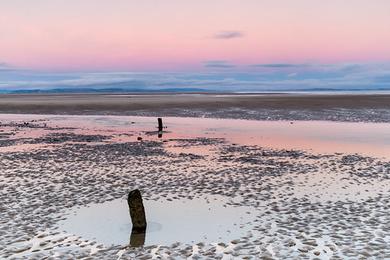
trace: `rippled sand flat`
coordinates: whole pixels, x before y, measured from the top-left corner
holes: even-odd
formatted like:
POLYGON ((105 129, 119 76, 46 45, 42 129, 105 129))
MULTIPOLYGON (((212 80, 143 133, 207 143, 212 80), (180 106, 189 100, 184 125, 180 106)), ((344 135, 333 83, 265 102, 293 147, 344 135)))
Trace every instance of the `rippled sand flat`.
MULTIPOLYGON (((270 126, 266 123, 247 121, 247 138, 242 138, 242 132, 237 125, 246 123, 242 120, 197 121, 198 128, 193 128, 188 118, 167 119, 165 133, 158 139, 156 131, 156 118, 92 116, 31 116, 1 115, 0 120, 0 210, 0 258, 75 258, 90 257, 98 259, 147 259, 151 258, 178 259, 188 258, 197 259, 286 259, 343 259, 360 258, 385 259, 390 258, 390 169, 388 124, 360 125, 374 134, 375 138, 360 140, 363 135, 351 125, 340 126, 340 132, 326 138, 326 131, 295 143, 302 128, 316 129, 307 122, 280 122, 270 126), (177 241, 171 241, 176 236, 172 235, 166 241, 135 248, 124 242, 113 241, 112 245, 69 230, 62 225, 76 213, 98 204, 108 206, 125 199, 129 191, 140 188, 146 203, 179 203, 183 201, 204 201, 204 206, 215 196, 221 198, 217 205, 229 209, 242 210, 240 222, 231 221, 239 226, 235 235, 189 241, 179 236, 177 241), (289 129, 290 141, 284 131, 275 131, 281 128, 289 129), (351 132, 346 135, 345 129, 351 132)), ((188 223, 193 229, 202 229, 202 222, 192 217, 188 223)), ((319 122, 319 129, 335 125, 325 122, 319 122)), ((220 218, 222 222, 230 218, 229 213, 220 218)), ((179 214, 181 222, 185 222, 185 214, 179 214)), ((160 221, 156 215, 152 221, 160 221)), ((175 218, 175 211, 169 213, 175 218)), ((101 215, 105 211, 95 211, 101 215)), ((147 236, 153 237, 153 231, 147 236)))
POLYGON ((385 93, 380 94, 359 92, 353 93, 330 93, 326 94, 310 93, 259 93, 255 94, 245 93, 219 93, 157 93, 140 93, 116 94, 112 93, 92 94, 84 93, 70 94, 27 94, 9 95, 5 94, 0 96, 0 109, 2 113, 47 114, 98 115, 164 116, 225 118, 263 120, 323 120, 357 122, 390 122, 390 95, 385 93))

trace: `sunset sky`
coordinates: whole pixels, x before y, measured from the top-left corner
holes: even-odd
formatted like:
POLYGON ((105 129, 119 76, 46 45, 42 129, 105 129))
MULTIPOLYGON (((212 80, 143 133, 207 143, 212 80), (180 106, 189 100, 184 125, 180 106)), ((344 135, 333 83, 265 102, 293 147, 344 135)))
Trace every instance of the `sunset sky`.
POLYGON ((76 73, 87 73, 87 77, 95 77, 89 73, 109 73, 126 72, 139 77, 139 73, 182 73, 182 78, 188 73, 210 73, 219 76, 213 80, 244 79, 243 74, 253 77, 272 73, 278 81, 297 76, 318 80, 344 71, 343 78, 351 71, 359 70, 359 75, 366 74, 378 76, 388 84, 390 55, 390 1, 386 0, 188 0, 35 0, 1 0, 0 8, 0 86, 7 87, 17 81, 26 84, 38 77, 40 81, 52 73, 68 73, 59 80, 86 78, 76 73))

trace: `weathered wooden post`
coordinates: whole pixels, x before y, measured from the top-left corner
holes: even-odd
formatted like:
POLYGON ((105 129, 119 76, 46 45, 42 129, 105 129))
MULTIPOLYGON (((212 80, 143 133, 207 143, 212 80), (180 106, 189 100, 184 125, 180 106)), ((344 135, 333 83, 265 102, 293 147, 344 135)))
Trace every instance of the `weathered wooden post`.
POLYGON ((141 193, 138 189, 131 191, 128 196, 128 202, 130 214, 133 226, 132 230, 132 234, 138 234, 145 233, 146 231, 147 225, 144 206, 143 203, 141 193))
POLYGON ((158 118, 158 131, 161 132, 163 131, 163 125, 162 118, 158 118))
POLYGON ((162 118, 158 118, 158 138, 162 138, 163 131, 163 127, 162 118))

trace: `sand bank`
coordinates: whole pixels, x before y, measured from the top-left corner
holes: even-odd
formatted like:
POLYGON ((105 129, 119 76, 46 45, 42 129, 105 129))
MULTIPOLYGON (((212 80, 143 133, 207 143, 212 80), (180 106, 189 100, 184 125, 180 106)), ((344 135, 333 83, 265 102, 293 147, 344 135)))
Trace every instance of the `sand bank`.
POLYGON ((29 95, 0 95, 0 113, 57 114, 92 115, 96 114, 154 116, 181 116, 248 119, 263 120, 318 120, 351 121, 390 122, 390 95, 361 95, 357 94, 353 95, 342 94, 338 95, 292 94, 197 94, 150 94, 146 95, 104 94, 63 94, 59 95, 51 94, 31 94, 29 95))

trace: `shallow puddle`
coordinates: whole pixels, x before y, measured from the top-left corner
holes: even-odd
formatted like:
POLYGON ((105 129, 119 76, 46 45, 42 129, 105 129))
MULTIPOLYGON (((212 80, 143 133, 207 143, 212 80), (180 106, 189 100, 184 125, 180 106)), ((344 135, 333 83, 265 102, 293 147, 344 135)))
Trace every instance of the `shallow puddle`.
POLYGON ((164 200, 154 201, 144 199, 144 203, 148 224, 145 236, 131 237, 132 226, 128 206, 126 200, 120 199, 100 204, 92 204, 89 206, 70 210, 70 215, 64 220, 58 223, 60 230, 72 234, 79 236, 85 239, 90 239, 106 245, 124 245, 133 244, 138 245, 144 239, 144 245, 170 245, 177 242, 183 243, 212 242, 228 242, 246 235, 246 233, 252 229, 252 223, 256 216, 254 208, 242 206, 232 206, 226 205, 227 200, 221 196, 212 196, 214 197, 173 200, 171 201, 164 200))
MULTIPOLYGON (((112 136, 112 142, 122 142, 137 141, 138 136, 145 140, 158 140, 165 141, 175 139, 197 138, 201 137, 212 138, 223 138, 229 142, 241 145, 255 145, 277 149, 293 149, 310 151, 316 153, 356 153, 369 156, 390 158, 390 123, 360 123, 321 121, 263 121, 228 119, 191 118, 183 118, 167 117, 162 119, 165 127, 164 133, 159 138, 157 130, 157 117, 113 116, 64 116, 42 115, 0 115, 0 120, 21 122, 32 120, 36 120, 53 127, 71 128, 78 127, 71 131, 77 134, 98 134, 112 136)), ((30 129, 23 132, 25 136, 34 135, 46 132, 41 129, 30 129)))

